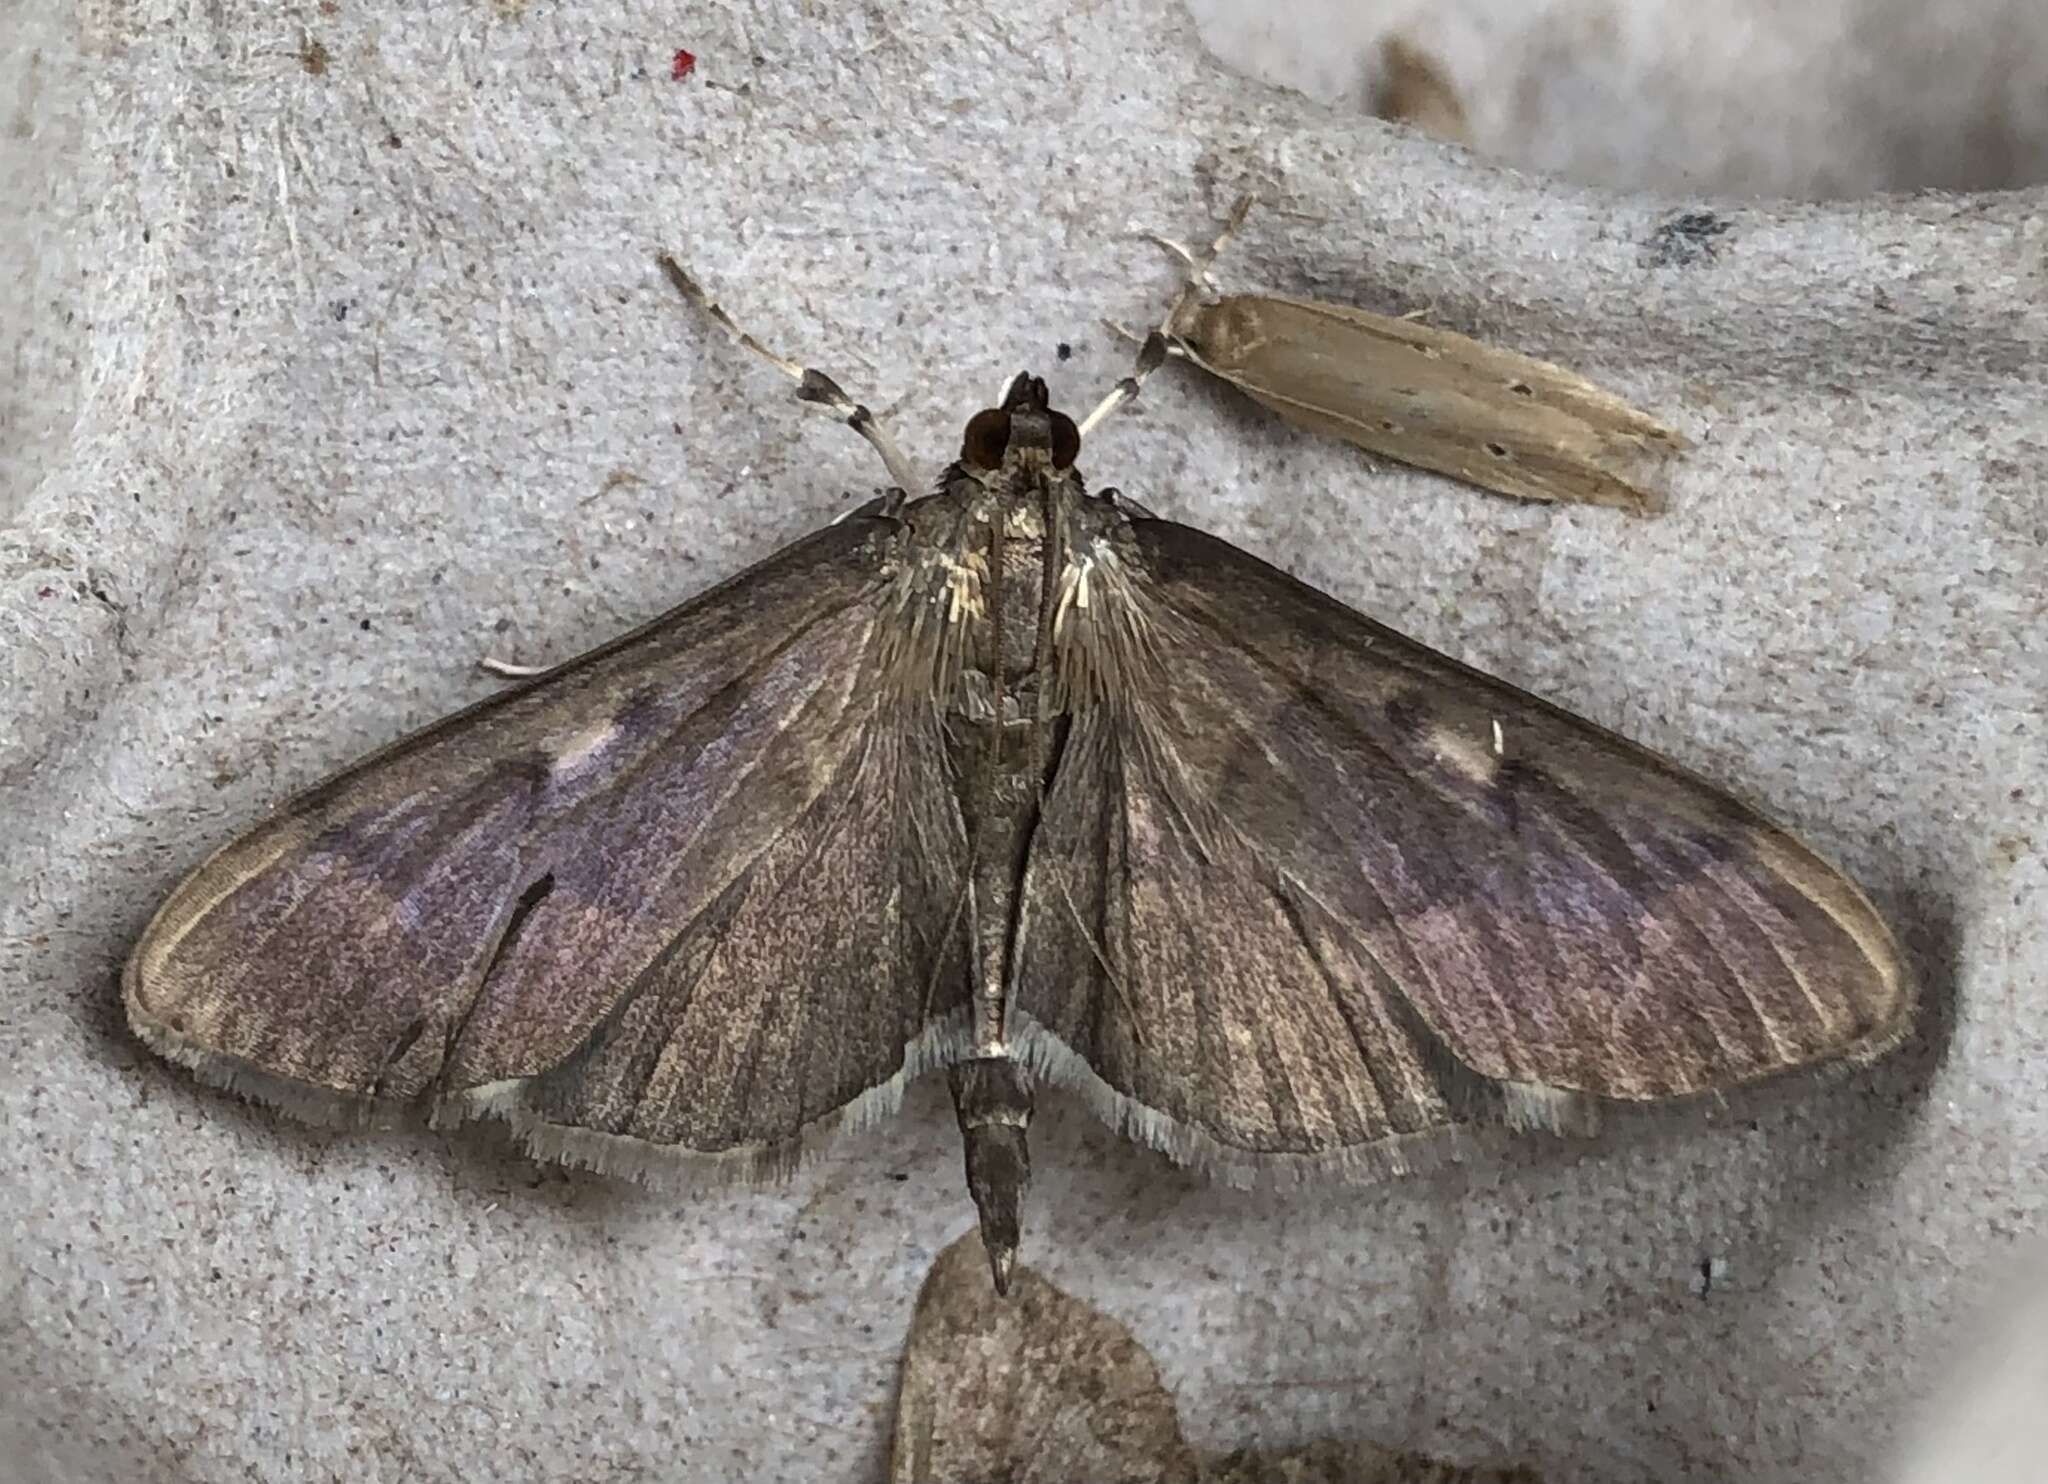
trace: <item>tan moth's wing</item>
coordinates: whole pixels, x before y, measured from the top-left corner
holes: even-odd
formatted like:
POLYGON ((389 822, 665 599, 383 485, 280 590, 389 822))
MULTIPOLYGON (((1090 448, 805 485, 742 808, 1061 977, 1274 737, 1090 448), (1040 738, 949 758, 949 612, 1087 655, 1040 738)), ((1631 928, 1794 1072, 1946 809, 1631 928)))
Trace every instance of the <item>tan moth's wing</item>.
POLYGON ((1172 325, 1198 365, 1231 382, 1288 420, 1406 464, 1438 472, 1510 497, 1608 506, 1640 513, 1661 508, 1661 497, 1645 482, 1658 464, 1685 445, 1683 438, 1613 394, 1563 367, 1434 327, 1346 306, 1280 296, 1248 295, 1184 307, 1172 325))
POLYGON ((385 1100, 510 1117, 540 1149, 589 1162, 633 1164, 654 1146, 773 1158, 812 1124, 864 1095, 883 1099, 941 1040, 966 978, 948 925, 964 875, 964 835, 934 719, 884 701, 875 678, 895 521, 862 512, 806 539, 617 642, 424 730, 319 785, 208 861, 172 893, 133 952, 123 979, 130 1024, 151 1047, 201 1074, 317 1120, 361 1115, 385 1100))
POLYGON ((1587 1097, 1648 1101, 1741 1083, 1795 1066, 1879 1056, 1906 1032, 1915 991, 1886 925, 1847 878, 1756 812, 1650 752, 1385 629, 1218 539, 1165 521, 1136 520, 1120 561, 1099 566, 1089 609, 1061 633, 1062 657, 1081 645, 1106 681, 1077 712, 1032 850, 1015 999, 1025 1051, 1054 1075, 1080 1083, 1125 1128, 1184 1157, 1220 1166, 1400 1160, 1389 1138, 1469 1115, 1552 1126, 1577 1119, 1587 1097))

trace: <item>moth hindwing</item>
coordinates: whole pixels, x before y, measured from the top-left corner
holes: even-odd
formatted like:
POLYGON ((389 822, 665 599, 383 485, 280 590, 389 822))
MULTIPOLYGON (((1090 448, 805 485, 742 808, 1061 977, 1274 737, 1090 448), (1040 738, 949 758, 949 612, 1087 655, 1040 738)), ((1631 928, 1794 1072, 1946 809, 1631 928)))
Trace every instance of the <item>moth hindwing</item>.
MULTIPOLYGON (((1914 992, 1886 925, 1840 872, 1749 808, 1652 753, 1386 629, 1224 542, 1082 485, 1078 432, 1031 376, 969 422, 961 453, 927 498, 891 493, 618 641, 480 703, 330 778, 215 855, 172 892, 131 955, 123 982, 130 1024, 161 1055, 304 1117, 356 1119, 391 1107, 508 1119, 538 1154, 633 1172, 686 1153, 752 1170, 782 1166, 808 1134, 892 1109, 905 1078, 946 1067, 998 1287, 1015 1259, 1035 1081, 1076 1087, 1117 1129, 1229 1177, 1402 1168, 1416 1138, 1466 1120, 1574 1127, 1601 1101, 1679 1097, 1822 1061, 1876 1057, 1905 1033, 1914 992)), ((799 384, 903 463, 872 418, 825 377, 799 384)))

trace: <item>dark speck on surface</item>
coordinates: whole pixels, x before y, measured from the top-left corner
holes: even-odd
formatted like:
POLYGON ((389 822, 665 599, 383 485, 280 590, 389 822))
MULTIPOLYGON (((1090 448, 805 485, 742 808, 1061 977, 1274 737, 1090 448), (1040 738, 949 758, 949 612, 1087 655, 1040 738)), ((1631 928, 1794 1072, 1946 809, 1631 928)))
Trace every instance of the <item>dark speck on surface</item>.
POLYGON ((1730 231, 1732 224, 1708 209, 1681 213, 1667 219, 1657 227, 1644 246, 1652 267, 1686 267, 1718 255, 1717 239, 1730 231))

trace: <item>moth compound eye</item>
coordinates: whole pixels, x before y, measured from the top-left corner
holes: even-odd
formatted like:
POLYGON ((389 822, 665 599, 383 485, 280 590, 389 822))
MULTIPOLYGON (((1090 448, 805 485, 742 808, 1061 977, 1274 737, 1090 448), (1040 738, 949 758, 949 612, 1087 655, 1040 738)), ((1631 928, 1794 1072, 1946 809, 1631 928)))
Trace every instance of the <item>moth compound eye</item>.
POLYGON ((1054 412, 1050 414, 1051 430, 1051 460, 1054 467, 1064 469, 1072 466, 1079 455, 1081 441, 1079 431, 1073 421, 1062 413, 1054 412))
POLYGON ((991 470, 1001 466, 1010 436, 1010 415, 1001 409, 988 409, 976 414, 968 423, 963 438, 961 461, 972 467, 991 470))

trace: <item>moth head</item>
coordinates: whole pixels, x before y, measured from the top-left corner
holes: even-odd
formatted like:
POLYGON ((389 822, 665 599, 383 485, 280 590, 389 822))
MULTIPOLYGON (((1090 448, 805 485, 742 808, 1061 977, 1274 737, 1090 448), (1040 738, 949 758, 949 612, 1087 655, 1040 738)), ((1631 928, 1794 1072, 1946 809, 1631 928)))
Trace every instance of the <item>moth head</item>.
POLYGON ((1050 407, 1045 381, 1027 372, 1021 372, 1008 385, 998 407, 980 411, 966 424, 960 462, 972 470, 993 471, 1005 466, 1070 468, 1078 455, 1081 437, 1072 419, 1050 407))

